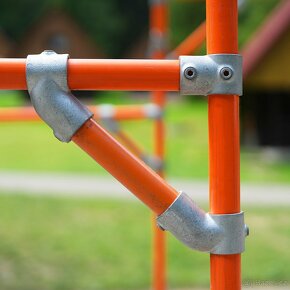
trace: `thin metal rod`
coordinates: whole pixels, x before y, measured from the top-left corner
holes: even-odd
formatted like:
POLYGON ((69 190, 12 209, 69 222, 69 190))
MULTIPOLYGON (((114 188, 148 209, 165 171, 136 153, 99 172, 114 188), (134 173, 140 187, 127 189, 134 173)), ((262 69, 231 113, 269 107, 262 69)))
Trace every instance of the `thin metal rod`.
MULTIPOLYGON (((220 95, 211 95, 208 99, 209 141, 210 179, 210 212, 217 214, 223 214, 236 213, 240 212, 240 164, 239 160, 240 156, 239 133, 239 97, 234 95, 230 96, 220 95)), ((207 49, 209 54, 220 53, 238 53, 237 31, 238 23, 238 13, 237 0, 207 0, 206 3, 207 14, 206 18, 207 24, 207 49)), ((241 290, 241 261, 240 254, 230 255, 217 255, 211 254, 210 260, 211 268, 211 290, 241 290)))
POLYGON ((165 182, 161 177, 133 155, 129 151, 113 138, 93 120, 91 119, 84 124, 72 138, 73 141, 118 180, 139 199, 158 215, 162 213, 171 205, 178 195, 178 192, 165 182))
MULTIPOLYGON (((68 64, 68 82, 70 90, 117 90, 140 91, 179 91, 179 60, 118 60, 96 59, 69 59, 68 64)), ((26 90, 26 59, 2 59, 0 61, 0 89, 13 90, 26 90)))

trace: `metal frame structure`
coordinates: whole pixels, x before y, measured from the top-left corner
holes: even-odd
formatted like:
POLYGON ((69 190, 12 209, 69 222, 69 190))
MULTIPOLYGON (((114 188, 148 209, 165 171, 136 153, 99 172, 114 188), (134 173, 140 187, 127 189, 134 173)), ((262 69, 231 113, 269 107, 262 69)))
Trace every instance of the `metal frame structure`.
MULTIPOLYGON (((206 0, 207 14, 206 20, 207 38, 207 50, 209 57, 221 57, 222 61, 211 70, 204 72, 207 63, 194 57, 177 60, 158 60, 165 57, 162 37, 166 31, 166 20, 158 21, 153 14, 159 9, 167 9, 163 1, 152 1, 152 26, 158 33, 153 37, 158 45, 152 56, 155 60, 74 60, 65 55, 57 55, 52 52, 46 52, 41 55, 31 56, 26 59, 0 59, 0 89, 29 90, 34 107, 40 116, 53 130, 58 139, 65 142, 72 141, 88 154, 124 185, 155 213, 160 230, 156 230, 154 242, 156 251, 154 275, 154 290, 165 290, 165 259, 164 234, 162 230, 168 230, 189 247, 210 253, 211 290, 241 290, 241 254, 244 250, 244 241, 248 231, 243 219, 243 214, 240 210, 239 150, 239 98, 242 80, 240 64, 233 62, 231 56, 238 56, 237 38, 238 16, 237 0, 206 0), (163 178, 163 172, 159 169, 156 173, 119 143, 91 118, 94 113, 85 107, 71 94, 70 90, 135 90, 153 91, 152 96, 154 104, 163 107, 165 103, 164 91, 182 91, 185 80, 191 88, 190 93, 199 94, 201 86, 208 95, 210 178, 210 213, 205 213, 190 199, 170 186, 163 178), (205 90, 213 82, 217 82, 219 90, 205 90)), ((162 160, 164 155, 164 122, 160 119, 155 120, 155 133, 160 143, 156 144, 155 153, 162 160)), ((194 41, 189 42, 195 47, 199 46, 205 26, 202 25, 194 41)), ((188 51, 188 45, 179 47, 175 52, 188 51)), ((33 113, 29 111, 30 118, 33 113)))

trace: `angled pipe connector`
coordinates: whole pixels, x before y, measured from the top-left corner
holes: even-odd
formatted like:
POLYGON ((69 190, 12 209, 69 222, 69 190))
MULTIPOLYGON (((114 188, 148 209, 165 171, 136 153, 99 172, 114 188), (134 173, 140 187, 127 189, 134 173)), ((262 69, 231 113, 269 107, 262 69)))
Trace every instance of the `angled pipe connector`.
POLYGON ((211 217, 201 209, 182 191, 180 194, 169 208, 163 213, 157 217, 157 223, 162 229, 170 231, 174 236, 189 247, 199 251, 210 252, 222 239, 222 231, 211 217))
POLYGON ((38 55, 28 55, 26 63, 26 77, 27 85, 31 100, 34 107, 39 116, 52 128, 55 136, 62 142, 69 142, 80 127, 89 119, 94 115, 72 95, 67 84, 67 68, 68 54, 58 54, 53 51, 45 51, 38 55))
POLYGON ((214 215, 206 213, 195 204, 185 193, 181 192, 180 194, 168 209, 163 213, 157 217, 157 222, 160 228, 169 231, 179 240, 189 247, 196 250, 204 252, 208 252, 216 254, 232 254, 244 252, 244 245, 246 233, 243 213, 224 215, 214 215))

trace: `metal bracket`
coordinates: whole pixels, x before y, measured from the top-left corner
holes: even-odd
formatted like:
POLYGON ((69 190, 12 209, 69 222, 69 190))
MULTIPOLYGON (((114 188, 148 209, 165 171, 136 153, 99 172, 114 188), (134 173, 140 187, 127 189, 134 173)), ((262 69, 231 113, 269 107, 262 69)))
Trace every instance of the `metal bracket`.
POLYGON ((26 77, 27 85, 33 106, 38 114, 53 130, 55 136, 62 142, 69 142, 76 132, 93 114, 72 95, 67 84, 67 61, 69 56, 66 54, 58 54, 53 51, 45 51, 38 55, 28 55, 26 63, 26 77))
POLYGON ((211 54, 213 55, 197 56, 179 56, 180 64, 180 91, 181 95, 200 95, 225 94, 242 95, 242 56, 237 54, 211 54))
POLYGON ((120 126, 119 122, 113 119, 107 118, 105 118, 101 120, 102 124, 104 125, 104 129, 105 128, 110 132, 115 134, 119 132, 120 132, 120 126))
POLYGON ((217 215, 206 213, 195 204, 185 193, 181 192, 177 198, 167 210, 157 217, 157 222, 160 228, 170 231, 174 236, 186 245, 191 248, 199 251, 208 252, 216 254, 229 254, 242 253, 245 248, 245 238, 248 233, 247 229, 244 223, 244 216, 242 212, 237 214, 217 215))
POLYGON ((168 48, 168 40, 167 35, 159 32, 159 31, 154 30, 150 32, 149 37, 148 55, 151 56, 153 52, 160 51, 166 52, 168 48))
POLYGON ((163 109, 160 106, 153 103, 149 103, 144 105, 144 111, 146 116, 151 119, 159 119, 163 117, 164 113, 163 109))
POLYGON ((144 155, 142 157, 141 155, 141 160, 151 168, 155 171, 159 171, 164 169, 164 161, 160 158, 156 156, 144 155))

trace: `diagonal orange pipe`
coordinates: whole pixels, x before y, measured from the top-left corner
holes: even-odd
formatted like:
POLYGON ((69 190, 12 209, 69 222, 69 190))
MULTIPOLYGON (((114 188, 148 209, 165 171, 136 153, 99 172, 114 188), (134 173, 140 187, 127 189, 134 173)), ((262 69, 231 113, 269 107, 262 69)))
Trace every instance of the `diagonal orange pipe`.
POLYGON ((118 180, 153 211, 158 215, 162 213, 171 205, 178 195, 178 192, 165 182, 162 178, 110 136, 107 132, 98 125, 94 120, 90 119, 79 129, 72 139, 74 143, 75 143, 86 152, 112 175, 118 180))
POLYGON ((179 56, 182 55, 188 55, 192 54, 198 49, 199 49, 206 39, 206 22, 203 22, 181 43, 172 51, 169 55, 174 58, 179 56))

